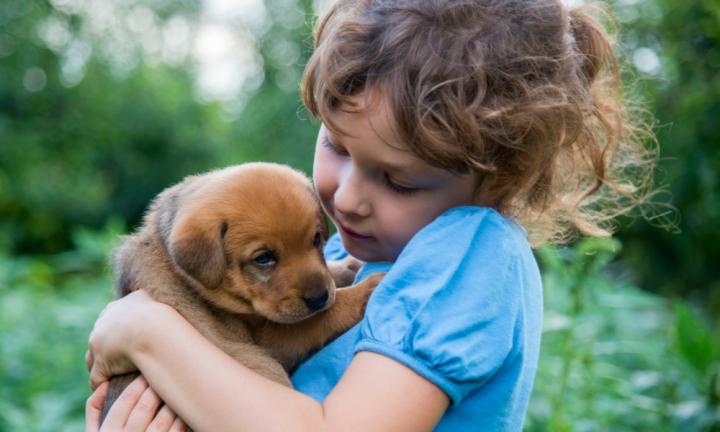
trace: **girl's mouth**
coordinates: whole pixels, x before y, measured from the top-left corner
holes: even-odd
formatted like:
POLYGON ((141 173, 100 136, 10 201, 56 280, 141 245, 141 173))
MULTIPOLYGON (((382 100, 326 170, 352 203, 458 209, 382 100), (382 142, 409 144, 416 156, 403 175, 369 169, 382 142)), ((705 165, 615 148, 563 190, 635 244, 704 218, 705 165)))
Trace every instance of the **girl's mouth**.
POLYGON ((361 240, 365 240, 372 239, 372 236, 367 236, 356 232, 342 224, 343 223, 338 222, 338 225, 341 230, 350 237, 356 239, 361 240))

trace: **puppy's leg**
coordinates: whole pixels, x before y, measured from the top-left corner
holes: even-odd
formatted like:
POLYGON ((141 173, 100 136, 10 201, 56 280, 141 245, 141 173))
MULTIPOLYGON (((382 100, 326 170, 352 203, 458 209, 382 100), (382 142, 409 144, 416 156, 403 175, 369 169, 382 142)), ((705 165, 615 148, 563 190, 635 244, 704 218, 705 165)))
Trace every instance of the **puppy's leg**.
POLYGON ((100 420, 100 424, 101 426, 110 409, 113 404, 118 398, 122 392, 136 377, 140 375, 138 372, 133 372, 125 374, 110 377, 108 389, 101 413, 100 420))
POLYGON ((328 269, 337 287, 348 287, 352 284, 358 271, 362 265, 362 262, 351 256, 348 256, 342 260, 326 262, 328 269))
POLYGON ((385 273, 375 273, 360 283, 350 287, 337 289, 335 303, 330 308, 298 323, 289 325, 269 322, 255 331, 255 337, 259 345, 265 347, 287 370, 291 370, 299 361, 303 359, 312 351, 321 347, 331 340, 352 327, 362 319, 367 302, 372 291, 382 278, 385 273))
MULTIPOLYGON (((143 271, 147 272, 144 266, 145 260, 137 258, 148 256, 148 247, 142 244, 142 240, 139 235, 124 236, 121 245, 114 251, 111 263, 116 277, 116 294, 117 298, 122 297, 137 289, 136 281, 144 279, 137 277, 143 275, 143 271)), ((155 270, 154 265, 151 269, 155 270)))

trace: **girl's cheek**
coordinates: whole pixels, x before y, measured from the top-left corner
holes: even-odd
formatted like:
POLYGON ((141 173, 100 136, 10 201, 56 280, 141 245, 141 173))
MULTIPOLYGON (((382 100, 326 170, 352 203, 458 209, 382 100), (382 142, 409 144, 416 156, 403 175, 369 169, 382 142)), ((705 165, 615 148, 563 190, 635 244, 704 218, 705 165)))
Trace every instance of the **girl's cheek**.
POLYGON ((333 161, 331 158, 323 157, 323 155, 317 155, 315 161, 313 172, 313 180, 318 194, 324 206, 329 210, 327 207, 332 201, 334 194, 337 189, 337 184, 338 178, 337 174, 339 169, 337 165, 337 161, 333 161))
POLYGON ((410 203, 405 203, 405 205, 398 205, 398 200, 395 196, 388 194, 382 202, 376 202, 374 213, 379 222, 382 226, 382 231, 385 238, 385 243, 393 255, 396 256, 401 252, 414 235, 432 221, 433 217, 426 214, 426 209, 422 206, 414 205, 410 203))

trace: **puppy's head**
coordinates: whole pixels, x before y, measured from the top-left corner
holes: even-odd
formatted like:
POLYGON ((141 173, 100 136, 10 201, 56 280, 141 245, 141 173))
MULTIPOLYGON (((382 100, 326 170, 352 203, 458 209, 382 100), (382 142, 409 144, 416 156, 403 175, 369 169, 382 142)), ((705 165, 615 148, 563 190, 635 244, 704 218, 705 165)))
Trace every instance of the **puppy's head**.
POLYGON ((166 216, 165 242, 176 269, 191 282, 200 295, 220 308, 237 313, 257 314, 276 322, 289 323, 296 322, 330 306, 334 302, 335 286, 323 259, 322 246, 327 236, 326 220, 307 177, 291 168, 275 164, 253 163, 227 168, 191 178, 177 187, 174 199, 166 199, 166 216))

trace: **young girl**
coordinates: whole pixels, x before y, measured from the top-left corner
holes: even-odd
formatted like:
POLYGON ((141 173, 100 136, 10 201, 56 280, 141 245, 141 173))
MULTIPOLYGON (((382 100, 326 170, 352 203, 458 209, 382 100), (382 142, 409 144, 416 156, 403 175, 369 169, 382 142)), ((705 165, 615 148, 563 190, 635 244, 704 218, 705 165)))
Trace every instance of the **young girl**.
POLYGON ((338 0, 318 23, 315 51, 307 67, 302 86, 305 106, 323 122, 316 144, 313 177, 322 205, 339 230, 324 249, 329 260, 351 255, 365 262, 357 279, 378 271, 388 272, 369 300, 363 321, 303 363, 293 374, 294 390, 275 384, 237 363, 200 336, 174 309, 151 300, 142 290, 110 304, 100 316, 91 335, 88 363, 94 393, 87 404, 87 431, 97 430, 97 417, 109 376, 138 368, 145 376, 130 385, 108 416, 102 430, 181 430, 184 421, 195 430, 319 431, 521 430, 537 367, 542 317, 541 279, 529 245, 565 238, 575 232, 605 236, 607 221, 639 197, 648 174, 638 162, 648 160, 627 119, 619 91, 618 73, 609 37, 592 17, 578 9, 568 10, 560 0, 338 0))

